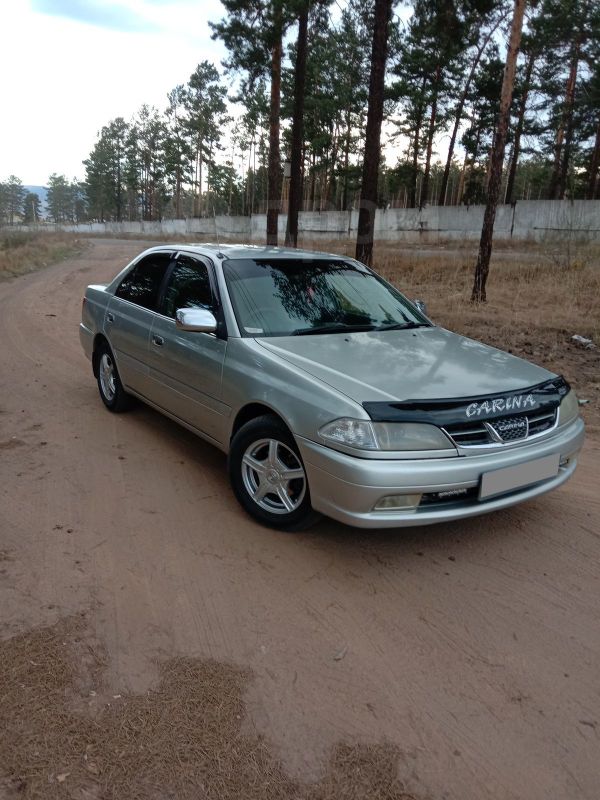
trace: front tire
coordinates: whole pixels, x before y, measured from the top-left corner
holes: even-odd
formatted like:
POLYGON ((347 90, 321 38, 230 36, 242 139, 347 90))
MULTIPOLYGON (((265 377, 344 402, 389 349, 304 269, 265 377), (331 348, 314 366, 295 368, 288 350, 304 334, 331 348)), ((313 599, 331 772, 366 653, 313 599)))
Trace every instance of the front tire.
POLYGON ((111 411, 116 413, 120 413, 127 410, 131 407, 133 399, 124 389, 118 372, 115 360, 111 350, 107 343, 104 342, 99 345, 97 352, 97 380, 100 396, 105 406, 111 411))
POLYGON ((291 531, 304 529, 315 523, 320 516, 312 510, 308 481, 303 463, 294 439, 285 425, 277 417, 265 415, 249 421, 236 433, 232 441, 229 456, 229 472, 231 484, 236 497, 244 509, 258 521, 271 527, 291 531))

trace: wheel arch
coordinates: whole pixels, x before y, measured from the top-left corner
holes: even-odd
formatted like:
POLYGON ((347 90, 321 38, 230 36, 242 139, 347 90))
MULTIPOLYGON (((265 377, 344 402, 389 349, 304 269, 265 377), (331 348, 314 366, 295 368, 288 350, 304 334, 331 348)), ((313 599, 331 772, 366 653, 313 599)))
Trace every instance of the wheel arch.
POLYGON ((100 349, 100 345, 104 344, 109 348, 112 354, 112 348, 109 341, 103 333, 97 333, 94 337, 94 342, 92 346, 92 368, 94 372, 94 377, 97 378, 98 376, 98 352, 100 349))
POLYGON ((230 442, 243 425, 259 417, 267 415, 274 417, 283 424, 293 436, 290 426, 283 417, 279 413, 269 406, 260 402, 250 402, 238 410, 231 428, 229 440, 230 438, 230 442))
POLYGON ((92 353, 92 361, 93 373, 96 378, 98 377, 98 361, 99 351, 100 345, 105 344, 110 348, 110 345, 106 337, 103 333, 97 333, 94 338, 93 342, 92 353))

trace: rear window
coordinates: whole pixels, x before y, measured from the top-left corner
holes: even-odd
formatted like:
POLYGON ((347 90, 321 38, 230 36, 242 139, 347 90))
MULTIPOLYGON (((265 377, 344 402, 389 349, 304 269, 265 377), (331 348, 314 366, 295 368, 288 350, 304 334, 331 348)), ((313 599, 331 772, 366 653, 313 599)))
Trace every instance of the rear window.
POLYGON ((115 296, 151 310, 157 310, 160 288, 168 266, 172 258, 173 253, 154 253, 140 260, 123 279, 116 290, 115 296))

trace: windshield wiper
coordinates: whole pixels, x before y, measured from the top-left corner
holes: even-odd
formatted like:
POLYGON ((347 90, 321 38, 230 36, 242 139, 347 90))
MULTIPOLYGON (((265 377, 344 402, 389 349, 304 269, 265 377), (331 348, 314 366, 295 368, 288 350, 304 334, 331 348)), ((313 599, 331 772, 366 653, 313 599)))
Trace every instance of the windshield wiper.
POLYGON ((418 328, 425 327, 432 327, 432 325, 428 323, 423 323, 411 321, 396 323, 384 324, 374 329, 378 331, 397 330, 401 330, 418 328))
POLYGON ((292 335, 308 335, 328 333, 346 333, 353 332, 370 331, 378 329, 374 324, 358 324, 332 323, 332 324, 300 329, 295 330, 292 335))

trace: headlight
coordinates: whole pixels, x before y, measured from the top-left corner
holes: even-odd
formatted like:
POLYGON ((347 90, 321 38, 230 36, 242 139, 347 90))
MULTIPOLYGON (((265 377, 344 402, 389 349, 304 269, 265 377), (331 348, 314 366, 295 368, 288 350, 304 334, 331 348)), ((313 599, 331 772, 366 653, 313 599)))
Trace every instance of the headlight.
POLYGON ((570 390, 567 395, 563 399, 558 410, 558 425, 564 425, 576 419, 579 415, 579 405, 578 400, 574 391, 570 390))
POLYGON ((375 450, 379 449, 372 423, 368 421, 345 418, 341 418, 326 424, 319 430, 319 434, 322 438, 331 442, 342 444, 360 449, 375 450))
POLYGON ((371 450, 394 451, 445 450, 452 448, 452 444, 442 431, 433 425, 417 423, 388 423, 342 418, 326 424, 319 430, 319 434, 324 440, 345 445, 352 448, 371 450))

